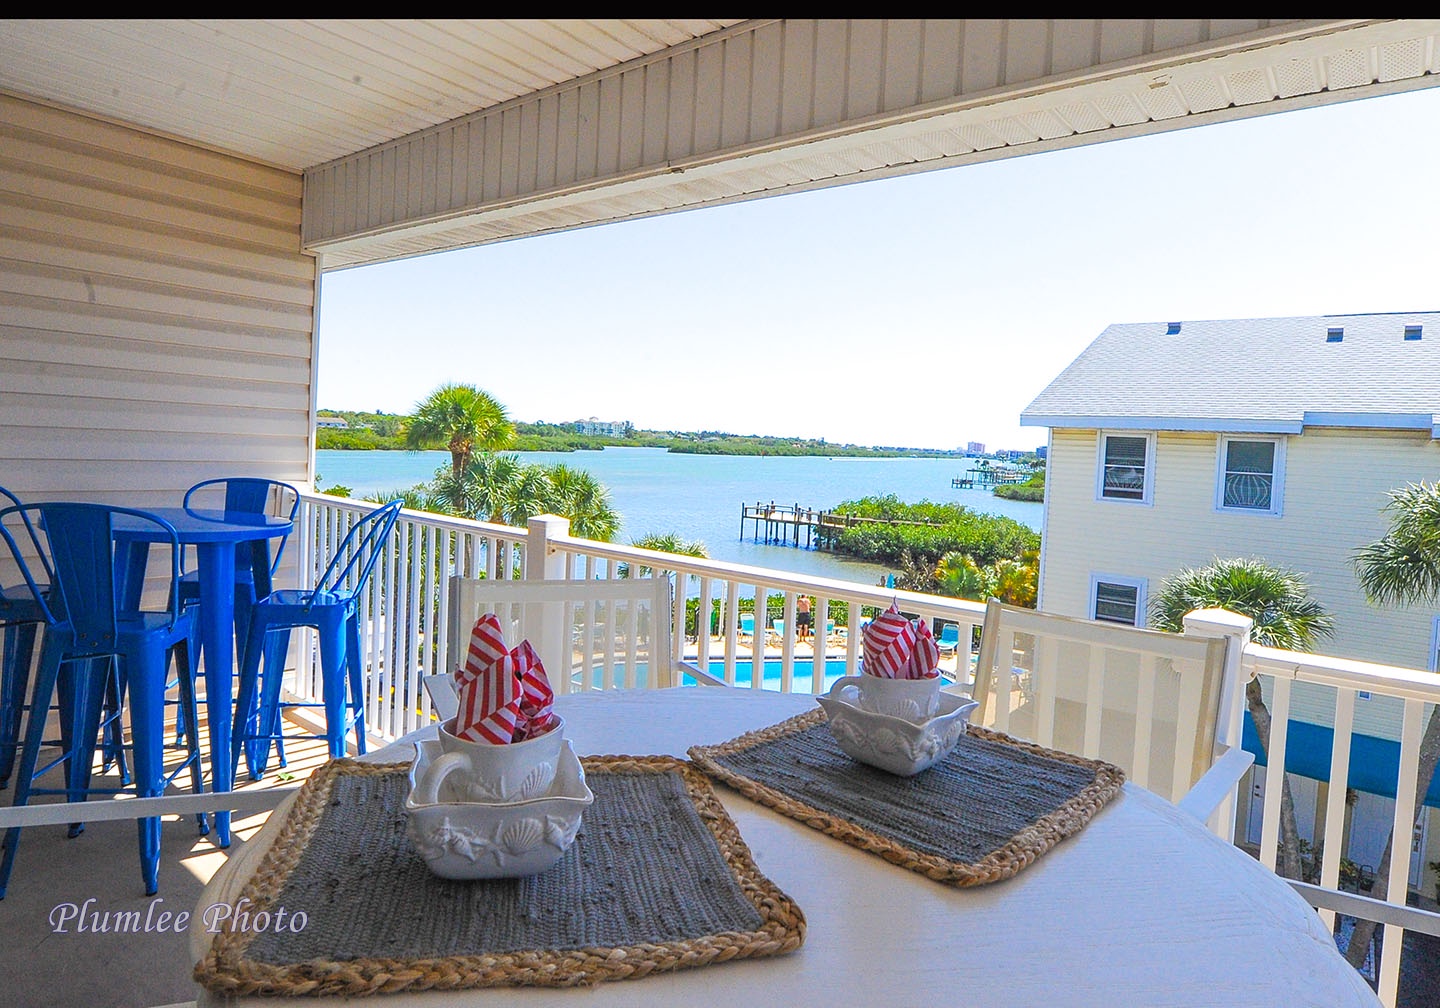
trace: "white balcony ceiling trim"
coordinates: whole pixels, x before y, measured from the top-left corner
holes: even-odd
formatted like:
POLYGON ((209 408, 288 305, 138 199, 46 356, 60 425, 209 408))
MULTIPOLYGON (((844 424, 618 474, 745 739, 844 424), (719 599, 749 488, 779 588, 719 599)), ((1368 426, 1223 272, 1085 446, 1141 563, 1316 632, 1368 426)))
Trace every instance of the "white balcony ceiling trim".
POLYGON ((680 210, 1054 149, 1440 84, 1440 19, 1262 20, 570 19, 566 20, 0 20, 0 90, 78 110, 306 174, 303 243, 331 269, 680 210))

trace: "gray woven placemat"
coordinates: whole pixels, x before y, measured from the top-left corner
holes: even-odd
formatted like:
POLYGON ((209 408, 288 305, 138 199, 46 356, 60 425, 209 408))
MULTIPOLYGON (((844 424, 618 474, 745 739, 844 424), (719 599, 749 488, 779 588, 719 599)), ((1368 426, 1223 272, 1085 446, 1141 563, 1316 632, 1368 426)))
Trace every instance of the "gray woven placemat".
POLYGON ((964 887, 1012 877, 1061 840, 1079 831, 1124 783, 1124 771, 1113 765, 1040 747, 972 725, 945 759, 915 776, 902 777, 855 761, 841 750, 828 731, 824 711, 818 709, 723 744, 692 748, 688 753, 700 769, 750 797, 826 833, 937 880, 964 887))
POLYGON ((196 969, 197 981, 225 994, 365 994, 383 991, 515 985, 571 986, 733 958, 790 952, 803 941, 804 919, 797 907, 756 869, 743 842, 704 777, 683 761, 666 758, 596 757, 583 761, 594 797, 574 844, 550 871, 524 878, 452 882, 433 875, 406 838, 403 805, 408 786, 407 767, 334 760, 307 782, 265 859, 241 893, 258 912, 305 913, 305 928, 221 934, 196 969))

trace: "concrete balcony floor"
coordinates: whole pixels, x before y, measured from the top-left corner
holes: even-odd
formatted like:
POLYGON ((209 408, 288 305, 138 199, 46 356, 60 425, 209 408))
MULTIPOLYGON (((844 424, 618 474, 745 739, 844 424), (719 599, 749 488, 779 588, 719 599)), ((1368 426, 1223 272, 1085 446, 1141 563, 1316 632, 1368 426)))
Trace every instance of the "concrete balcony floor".
MULTIPOLYGON (((204 884, 265 822, 266 814, 235 816, 230 849, 219 849, 211 836, 200 836, 194 816, 163 818, 159 890, 155 896, 145 897, 140 872, 134 821, 91 822, 80 836, 69 839, 65 825, 24 828, 6 898, 0 904, 0 1002, 15 1007, 92 1005, 136 1008, 193 1002, 196 996, 186 932, 162 931, 154 927, 165 912, 195 914, 204 884), (153 929, 136 933, 94 930, 106 915, 148 913, 153 929), (79 931, 73 918, 58 932, 66 903, 84 909, 85 931, 79 931)), ((287 769, 279 770, 273 759, 265 780, 252 782, 242 766, 237 788, 293 787, 329 757, 322 740, 286 740, 287 769)), ((119 786, 113 767, 102 782, 97 765, 96 786, 119 786)), ((189 770, 181 775, 171 793, 189 793, 189 770)), ((13 785, 0 793, 0 803, 11 804, 13 785)), ((42 786, 52 786, 57 771, 42 779, 42 786)), ((202 751, 208 751, 208 740, 202 723, 202 751)), ((58 800, 44 796, 33 803, 58 800)))

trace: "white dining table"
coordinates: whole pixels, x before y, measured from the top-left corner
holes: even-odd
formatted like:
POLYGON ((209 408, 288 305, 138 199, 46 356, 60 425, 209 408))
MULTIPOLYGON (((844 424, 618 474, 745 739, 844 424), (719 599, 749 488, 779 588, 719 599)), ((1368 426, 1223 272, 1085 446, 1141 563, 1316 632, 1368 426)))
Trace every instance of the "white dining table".
MULTIPOLYGON (((1085 827, 1009 880, 965 889, 945 885, 864 852, 715 784, 715 788, 762 871, 800 906, 808 923, 804 945, 792 954, 712 965, 575 989, 503 988, 375 995, 375 1008, 437 1008, 450 1005, 501 1006, 757 1006, 962 1004, 1002 1008, 1009 1006, 1228 1008, 1374 1008, 1380 1003, 1361 976, 1346 963, 1318 915, 1285 882, 1164 799, 1129 783, 1085 827)), ((717 744, 815 708, 814 697, 744 689, 682 687, 673 689, 593 692, 556 699, 577 753, 685 756, 689 746, 717 744)), ((283 819, 283 808, 211 879, 197 909, 236 900, 283 819)), ((434 735, 431 726, 365 757, 384 762, 409 761, 415 739, 434 735)), ((270 997, 238 1002, 199 989, 198 1005, 274 1005, 270 997)), ((197 923, 189 935, 194 960, 202 959, 210 938, 197 923)))

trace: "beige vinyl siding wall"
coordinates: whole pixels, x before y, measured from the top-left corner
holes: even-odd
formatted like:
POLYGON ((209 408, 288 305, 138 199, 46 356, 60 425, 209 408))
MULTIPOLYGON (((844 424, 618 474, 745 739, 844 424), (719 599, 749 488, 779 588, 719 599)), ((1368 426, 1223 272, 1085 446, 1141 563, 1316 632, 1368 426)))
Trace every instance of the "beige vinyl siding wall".
POLYGON ((312 362, 317 276, 314 259, 300 251, 301 176, 48 107, 0 95, 0 427, 0 482, 25 499, 91 499, 144 507, 178 504, 184 488, 202 479, 223 475, 269 476, 301 484, 310 481, 312 461, 312 362))
MULTIPOLYGON (((1440 476, 1440 446, 1425 432, 1314 429, 1286 438, 1282 515, 1219 513, 1215 508, 1218 434, 1158 432, 1152 506, 1096 500, 1097 431, 1053 430, 1047 477, 1047 508, 1041 605, 1047 611, 1088 617, 1090 579, 1097 572, 1147 579, 1150 597, 1182 567, 1203 565, 1219 557, 1254 556, 1303 574, 1315 598, 1336 618, 1336 634, 1318 643, 1315 650, 1331 655, 1422 669, 1428 666, 1435 608, 1381 609, 1366 604, 1349 562, 1354 549, 1381 536, 1387 525, 1382 512, 1391 488, 1440 476)), ((1398 730, 1399 707, 1362 701, 1357 710, 1357 730, 1393 738, 1398 730)), ((1292 716, 1328 726, 1333 717, 1333 697, 1297 693, 1292 716)))

